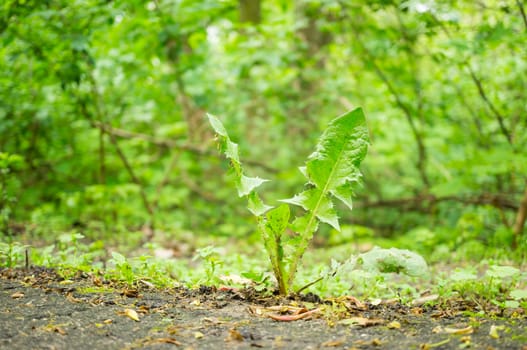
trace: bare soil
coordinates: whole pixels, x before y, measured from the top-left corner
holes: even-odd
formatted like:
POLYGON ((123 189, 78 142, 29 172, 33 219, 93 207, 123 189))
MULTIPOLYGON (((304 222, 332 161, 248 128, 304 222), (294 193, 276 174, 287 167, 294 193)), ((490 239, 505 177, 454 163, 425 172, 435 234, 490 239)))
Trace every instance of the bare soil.
POLYGON ((199 349, 319 349, 324 348, 347 349, 527 349, 527 320, 522 310, 495 310, 478 317, 466 315, 478 313, 478 306, 464 301, 446 301, 434 306, 418 305, 409 306, 390 301, 375 305, 360 302, 353 297, 322 300, 312 295, 286 299, 262 294, 250 289, 241 290, 204 287, 193 290, 178 288, 163 290, 155 289, 146 282, 130 288, 105 280, 100 276, 81 273, 66 281, 52 270, 41 268, 0 270, 0 349, 162 349, 166 348, 199 349))

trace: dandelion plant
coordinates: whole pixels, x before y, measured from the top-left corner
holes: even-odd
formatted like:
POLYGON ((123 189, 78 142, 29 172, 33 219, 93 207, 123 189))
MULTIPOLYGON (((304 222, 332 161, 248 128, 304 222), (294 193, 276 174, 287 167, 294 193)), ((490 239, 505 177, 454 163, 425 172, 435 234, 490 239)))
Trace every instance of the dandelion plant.
POLYGON ((339 200, 352 210, 353 183, 358 182, 361 176, 359 167, 367 152, 369 140, 365 117, 361 108, 357 108, 332 120, 319 139, 314 152, 308 158, 304 166, 299 168, 307 180, 303 191, 291 198, 280 200, 281 204, 275 207, 265 204, 255 190, 268 180, 257 177, 250 177, 245 174, 239 156, 238 145, 231 140, 225 128, 218 118, 208 113, 209 120, 218 138, 219 146, 229 160, 235 176, 238 196, 247 198, 249 211, 257 217, 258 229, 262 237, 281 295, 290 294, 296 272, 304 254, 319 226, 320 222, 331 225, 335 230, 340 230, 338 215, 334 207, 334 199, 339 200), (290 222, 290 205, 300 206, 305 211, 290 222))

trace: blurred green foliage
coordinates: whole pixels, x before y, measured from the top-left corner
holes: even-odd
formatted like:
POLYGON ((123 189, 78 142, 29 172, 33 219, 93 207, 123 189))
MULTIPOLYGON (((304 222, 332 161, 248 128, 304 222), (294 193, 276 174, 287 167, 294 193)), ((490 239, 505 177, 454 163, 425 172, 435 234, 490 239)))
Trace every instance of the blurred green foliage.
MULTIPOLYGON (((233 196, 225 165, 218 157, 204 113, 219 114, 244 153, 245 165, 263 176, 281 179, 268 185, 267 200, 276 200, 279 193, 292 193, 304 182, 298 168, 331 118, 355 106, 362 106, 368 116, 372 145, 363 167, 364 185, 356 189, 355 209, 341 218, 353 241, 365 231, 379 237, 396 238, 399 245, 433 256, 467 248, 478 256, 497 246, 527 247, 525 228, 517 226, 527 175, 527 18, 521 1, 374 1, 258 0, 249 8, 234 0, 215 1, 165 0, 145 1, 59 0, 5 0, 0 7, 0 193, 1 230, 7 235, 17 234, 19 225, 41 237, 75 229, 94 239, 113 233, 140 232, 148 238, 156 231, 175 236, 185 233, 246 237, 252 234, 254 226, 242 202, 233 196)), ((341 241, 326 226, 324 236, 332 242, 341 241)))

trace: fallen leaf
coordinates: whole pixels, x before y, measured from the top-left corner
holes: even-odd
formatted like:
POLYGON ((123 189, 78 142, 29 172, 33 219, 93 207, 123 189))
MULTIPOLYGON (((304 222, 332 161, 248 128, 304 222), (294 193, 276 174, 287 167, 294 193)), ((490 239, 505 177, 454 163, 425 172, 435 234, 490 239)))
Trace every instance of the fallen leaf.
POLYGON ((381 304, 382 303, 382 299, 372 299, 371 298, 370 303, 373 306, 377 306, 381 304))
POLYGON ((74 297, 72 293, 71 292, 66 294, 66 299, 70 302, 74 303, 78 303, 82 302, 82 300, 74 297))
POLYGON ((92 282, 95 286, 100 287, 102 287, 103 284, 100 278, 96 276, 92 276, 92 282))
POLYGON ((344 319, 338 322, 345 325, 356 325, 364 327, 382 324, 386 321, 382 319, 372 319, 361 317, 352 317, 350 318, 344 319))
POLYGON ((436 294, 430 294, 432 295, 423 296, 416 299, 412 301, 412 305, 415 306, 420 306, 426 303, 434 301, 438 299, 440 295, 436 294))
POLYGON ((67 333, 64 329, 58 326, 54 326, 52 330, 55 332, 60 334, 61 335, 66 335, 67 333))
POLYGON ((439 326, 437 326, 432 329, 432 333, 443 333, 444 331, 443 327, 439 326))
POLYGON ((448 334, 464 335, 473 333, 473 327, 469 325, 470 326, 468 326, 464 328, 455 328, 445 327, 443 331, 448 334))
POLYGON ((396 321, 393 321, 391 322, 386 326, 390 329, 400 329, 401 327, 401 326, 400 322, 396 321))
POLYGON ((460 338, 460 341, 466 345, 470 345, 471 343, 471 336, 464 336, 460 338))
POLYGON ((241 333, 234 328, 233 328, 229 330, 229 333, 226 339, 225 340, 226 342, 233 341, 243 341, 244 339, 241 333))
POLYGON ((113 323, 113 320, 111 319, 107 319, 102 322, 105 324, 109 324, 113 323))
POLYGON ((124 289, 123 291, 122 289, 121 295, 123 295, 130 298, 136 298, 140 295, 139 294, 138 290, 132 289, 124 289))
POLYGON ((383 344, 381 340, 377 338, 373 338, 375 339, 371 340, 371 345, 375 346, 379 346, 383 344))
POLYGON ((173 338, 167 338, 169 337, 165 338, 159 338, 148 340, 144 345, 163 344, 172 344, 178 346, 182 345, 182 343, 173 338))
POLYGON ((495 339, 496 339, 500 338, 499 333, 498 331, 506 329, 505 328, 505 326, 501 325, 502 326, 491 325, 489 332, 489 336, 495 339))
POLYGON ((16 292, 12 294, 11 297, 11 298, 16 299, 22 298, 26 295, 24 293, 20 292, 16 292))
POLYGON ((420 350, 428 350, 437 347, 447 344, 450 340, 450 338, 448 338, 444 340, 436 343, 431 344, 429 343, 420 344, 420 350))
POLYGON ((139 318, 138 314, 135 310, 131 309, 125 309, 123 313, 126 316, 135 321, 140 321, 139 318))
POLYGON ((297 313, 290 315, 284 315, 268 314, 267 316, 277 321, 281 321, 285 322, 294 321, 310 317, 314 314, 320 312, 320 309, 312 309, 314 310, 306 311, 301 313, 297 313))
POLYGON ((321 344, 322 347, 338 347, 344 344, 345 341, 341 339, 339 340, 327 341, 321 344))
POLYGON ((204 337, 204 334, 198 331, 196 332, 194 332, 194 338, 196 339, 200 339, 204 337))

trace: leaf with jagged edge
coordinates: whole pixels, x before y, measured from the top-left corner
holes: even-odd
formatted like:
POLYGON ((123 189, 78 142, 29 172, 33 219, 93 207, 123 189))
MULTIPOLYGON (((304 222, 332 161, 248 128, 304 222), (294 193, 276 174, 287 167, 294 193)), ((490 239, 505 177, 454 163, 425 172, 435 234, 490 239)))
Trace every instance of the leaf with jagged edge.
POLYGON ((358 181, 360 177, 359 165, 366 155, 369 142, 368 131, 364 114, 360 107, 344 114, 330 122, 327 128, 320 138, 314 152, 309 156, 305 167, 300 168, 301 172, 305 175, 311 188, 291 198, 281 201, 300 206, 306 210, 306 214, 295 219, 291 226, 294 231, 298 233, 301 239, 292 256, 288 274, 289 279, 288 283, 292 285, 298 264, 318 227, 318 221, 330 224, 339 231, 338 217, 333 207, 331 197, 335 197, 351 208, 352 183, 358 181))
POLYGON ((260 177, 248 177, 242 174, 240 178, 238 179, 237 183, 238 193, 240 197, 247 196, 263 183, 269 181, 269 180, 258 178, 260 177))
POLYGON ((227 158, 229 159, 236 178, 236 185, 239 197, 248 197, 248 208, 254 215, 259 216, 271 208, 273 208, 264 204, 254 190, 268 180, 257 177, 249 177, 244 175, 241 163, 239 157, 238 145, 231 140, 225 128, 219 119, 212 115, 207 113, 207 116, 212 127, 218 136, 220 146, 227 158))
POLYGON ((288 288, 286 284, 287 280, 286 272, 284 268, 284 253, 282 241, 282 236, 289 224, 290 210, 288 205, 283 204, 278 207, 268 211, 265 215, 265 218, 259 218, 259 229, 264 241, 265 247, 268 253, 275 276, 279 285, 280 293, 287 293, 288 288))
POLYGON ((247 197, 248 201, 248 209, 252 214, 256 216, 260 216, 267 212, 269 210, 273 208, 272 206, 269 206, 263 203, 259 196, 258 196, 256 192, 252 191, 247 197))
POLYGON ((287 203, 300 206, 307 211, 312 211, 320 221, 328 224, 340 231, 340 228, 337 214, 329 197, 327 196, 323 196, 320 189, 312 188, 296 195, 292 198, 280 201, 287 203))
MULTIPOLYGON (((329 224, 339 230, 338 218, 331 202, 330 195, 340 200, 351 209, 352 205, 351 197, 352 193, 351 183, 359 181, 360 177, 359 165, 366 155, 369 142, 368 131, 365 118, 361 108, 357 108, 333 120, 320 138, 315 150, 309 157, 305 167, 301 167, 301 171, 314 187, 283 201, 292 204, 301 206, 311 214, 321 221, 329 224)), ((314 226, 312 220, 308 220, 307 231, 313 231, 314 226)), ((305 232, 309 237, 313 232, 305 232)))

